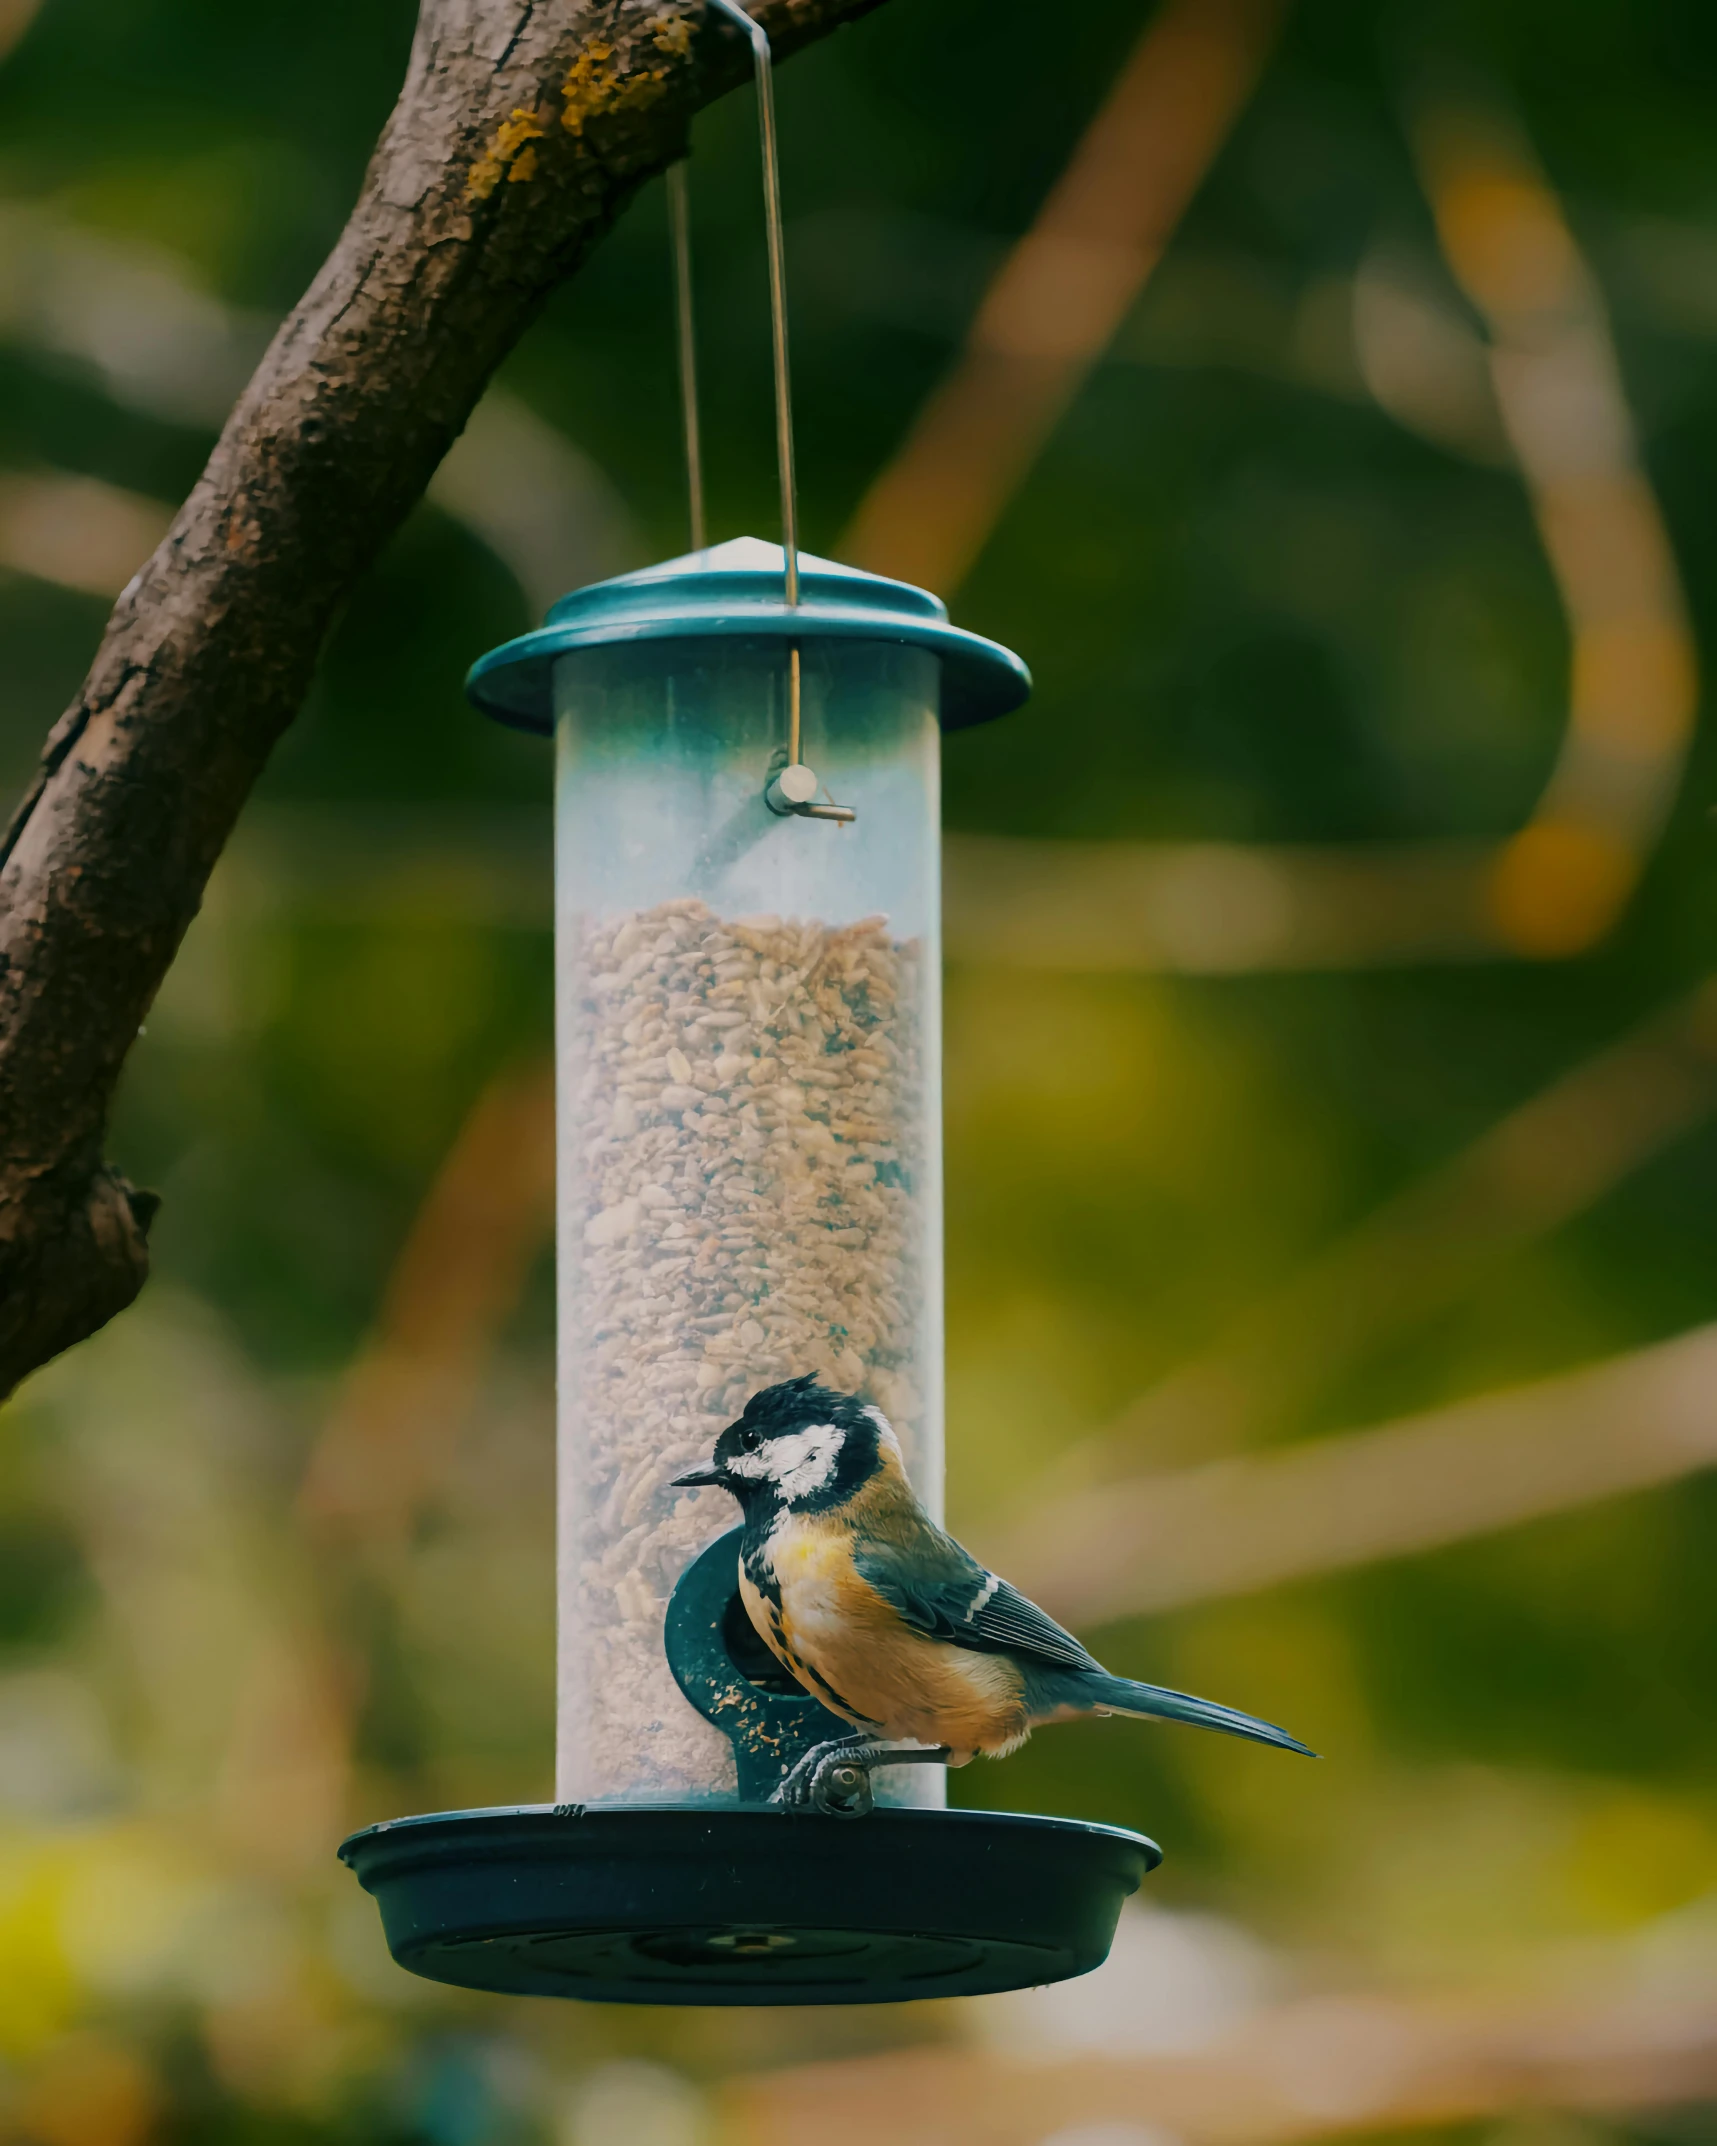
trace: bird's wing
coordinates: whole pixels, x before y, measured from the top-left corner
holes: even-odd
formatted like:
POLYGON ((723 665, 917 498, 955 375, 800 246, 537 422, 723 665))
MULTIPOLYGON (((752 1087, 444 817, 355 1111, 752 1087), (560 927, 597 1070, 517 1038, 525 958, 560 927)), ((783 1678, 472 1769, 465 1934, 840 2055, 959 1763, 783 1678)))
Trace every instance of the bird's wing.
POLYGON ((859 1575, 913 1627, 941 1640, 973 1651, 1026 1654, 1062 1667, 1090 1670, 1099 1666, 1075 1638, 1008 1583, 985 1569, 950 1537, 926 1522, 903 1541, 871 1538, 856 1548, 854 1562, 859 1575))

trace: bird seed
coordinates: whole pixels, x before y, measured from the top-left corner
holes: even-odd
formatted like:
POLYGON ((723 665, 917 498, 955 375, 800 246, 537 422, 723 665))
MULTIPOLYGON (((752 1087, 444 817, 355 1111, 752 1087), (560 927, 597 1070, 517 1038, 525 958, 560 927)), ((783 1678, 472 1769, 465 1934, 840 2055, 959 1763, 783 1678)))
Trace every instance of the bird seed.
POLYGON ((926 1206, 914 1194, 924 1178, 920 942, 893 940, 881 916, 842 926, 771 916, 724 918, 688 897, 587 925, 563 950, 562 1262, 563 1532, 560 1798, 581 1801, 732 1797, 736 1779, 727 1740, 678 1693, 662 1651, 665 1603, 686 1563, 738 1517, 724 1496, 673 1489, 671 1477, 707 1458, 716 1437, 756 1390, 805 1372, 878 1404, 899 1430, 910 1465, 925 1416, 920 1323, 925 1302, 926 1206))

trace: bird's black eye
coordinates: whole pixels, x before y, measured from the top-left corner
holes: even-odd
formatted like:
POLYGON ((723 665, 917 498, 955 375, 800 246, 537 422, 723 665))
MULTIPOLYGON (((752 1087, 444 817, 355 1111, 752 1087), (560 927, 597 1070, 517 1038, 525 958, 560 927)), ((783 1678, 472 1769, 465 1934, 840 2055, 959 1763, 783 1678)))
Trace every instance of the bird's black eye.
POLYGON ((748 1453, 757 1451, 763 1441, 761 1433, 753 1427, 746 1427, 740 1431, 738 1442, 742 1449, 748 1453))

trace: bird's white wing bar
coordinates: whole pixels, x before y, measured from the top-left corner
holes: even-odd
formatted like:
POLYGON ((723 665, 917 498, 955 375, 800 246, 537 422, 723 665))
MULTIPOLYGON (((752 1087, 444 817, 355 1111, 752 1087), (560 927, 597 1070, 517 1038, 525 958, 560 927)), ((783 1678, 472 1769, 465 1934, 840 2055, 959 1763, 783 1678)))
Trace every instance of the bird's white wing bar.
POLYGON ((981 1606, 975 1605, 953 1636, 957 1644, 1031 1654, 1046 1662, 1074 1669, 1094 1669, 1099 1666, 1080 1642, 1006 1581, 991 1576, 991 1586, 981 1606))
POLYGON ((1079 1671, 1100 1667, 1079 1642, 1003 1579, 987 1571, 944 1532, 925 1521, 904 1541, 866 1540, 855 1550, 854 1565, 860 1576, 898 1610, 906 1622, 933 1637, 976 1652, 1015 1653, 1036 1658, 1041 1663, 1079 1671))
POLYGON ((992 1573, 985 1573, 983 1582, 969 1604, 964 1614, 964 1621, 969 1623, 976 1619, 988 1605, 1002 1584, 998 1576, 992 1573))

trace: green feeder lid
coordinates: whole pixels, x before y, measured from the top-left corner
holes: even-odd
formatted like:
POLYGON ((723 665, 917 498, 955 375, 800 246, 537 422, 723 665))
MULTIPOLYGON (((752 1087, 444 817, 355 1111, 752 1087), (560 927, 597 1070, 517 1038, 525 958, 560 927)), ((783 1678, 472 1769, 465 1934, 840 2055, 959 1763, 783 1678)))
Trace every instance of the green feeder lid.
POLYGON ((636 641, 727 637, 887 641, 928 648, 942 659, 941 722, 950 731, 1006 714, 1023 703, 1031 690, 1030 672, 1020 658, 999 644, 951 625, 943 602, 924 590, 805 553, 799 556, 801 602, 792 608, 784 602, 784 553, 778 545, 742 538, 571 592, 553 606, 543 627, 492 650, 474 664, 466 680, 467 695, 482 712, 507 725, 547 735, 553 728, 552 668, 559 657, 579 649, 636 641))

